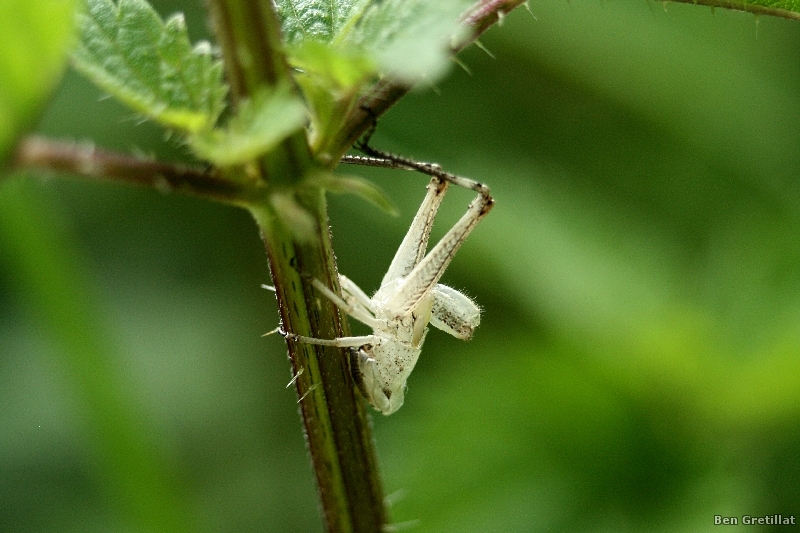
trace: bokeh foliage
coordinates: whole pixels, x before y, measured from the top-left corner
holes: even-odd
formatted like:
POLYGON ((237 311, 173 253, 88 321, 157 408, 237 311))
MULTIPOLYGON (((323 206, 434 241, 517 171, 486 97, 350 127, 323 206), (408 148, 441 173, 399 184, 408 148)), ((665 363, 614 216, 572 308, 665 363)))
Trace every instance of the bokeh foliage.
POLYGON ((36 0, 31 2, 20 0, 6 0, 0 6, 0 103, 0 164, 7 155, 8 146, 20 132, 34 120, 42 100, 46 96, 63 69, 65 56, 69 48, 72 31, 72 14, 77 2, 70 0, 36 0), (43 12, 50 16, 41 17, 43 12))
MULTIPOLYGON (((800 244, 800 161, 797 157, 800 119, 800 27, 797 23, 691 6, 619 2, 534 2, 535 21, 521 9, 481 39, 496 59, 473 47, 461 54, 473 76, 457 69, 434 90, 423 89, 407 97, 381 121, 375 145, 428 160, 490 184, 498 204, 454 260, 444 281, 475 295, 485 310, 483 324, 470 344, 432 331, 411 382, 405 407, 389 418, 375 416, 376 438, 388 489, 402 491, 392 509, 395 521, 420 520, 412 531, 698 531, 712 529, 713 515, 800 513, 800 244)), ((196 517, 198 531, 317 531, 321 527, 299 427, 282 341, 259 336, 274 327, 277 316, 271 294, 257 287, 269 279, 256 230, 244 212, 156 192, 70 181, 15 178, 12 184, 45 207, 63 245, 76 250, 100 317, 96 332, 117 348, 104 373, 128 386, 141 417, 136 426, 156 448, 182 508, 196 517)), ((0 531, 108 531, 127 527, 105 491, 106 468, 97 456, 97 427, 72 376, 63 372, 65 352, 45 317, 54 315, 21 283, 15 260, 0 251, 0 531)), ((339 269, 363 287, 375 289, 423 194, 425 179, 414 174, 347 168, 377 181, 402 210, 397 220, 352 197, 331 197, 331 221, 339 269)), ((165 159, 186 157, 185 148, 164 143, 164 132, 135 118, 74 75, 68 75, 38 129, 45 134, 96 140, 105 147, 156 153, 165 159)), ((193 41, 204 26, 200 6, 157 1, 160 14, 185 9, 193 41)), ((455 190, 445 203, 438 234, 463 211, 468 195, 455 190)))

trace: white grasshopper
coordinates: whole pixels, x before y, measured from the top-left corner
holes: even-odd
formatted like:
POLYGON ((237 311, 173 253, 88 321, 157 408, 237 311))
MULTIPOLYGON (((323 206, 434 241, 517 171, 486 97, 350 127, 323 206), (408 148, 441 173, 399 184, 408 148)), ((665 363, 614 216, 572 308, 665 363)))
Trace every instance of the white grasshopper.
POLYGON ((490 211, 494 203, 488 187, 480 183, 445 172, 437 165, 422 163, 376 150, 362 144, 362 149, 372 157, 347 156, 345 162, 365 165, 414 170, 432 176, 426 195, 378 290, 371 298, 346 276, 340 274, 341 298, 318 280, 313 280, 313 286, 344 312, 373 329, 372 335, 345 337, 327 340, 283 333, 288 339, 306 343, 350 348, 354 376, 362 392, 370 404, 387 416, 402 407, 408 377, 416 364, 430 324, 460 339, 469 340, 480 321, 480 309, 469 297, 454 289, 438 283, 445 270, 461 245, 480 220, 490 211), (434 219, 450 183, 476 191, 478 195, 470 204, 466 213, 426 255, 428 243, 434 219))

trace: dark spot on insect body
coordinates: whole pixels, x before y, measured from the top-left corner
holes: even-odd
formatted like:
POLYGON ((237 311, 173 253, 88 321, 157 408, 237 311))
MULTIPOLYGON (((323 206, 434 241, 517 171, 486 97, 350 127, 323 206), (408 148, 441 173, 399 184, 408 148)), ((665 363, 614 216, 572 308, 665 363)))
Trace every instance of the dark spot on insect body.
POLYGON ((387 388, 383 389, 382 390, 387 399, 390 399, 392 394, 391 392, 392 391, 387 388))
POLYGON ((352 347, 349 348, 350 362, 350 368, 351 374, 356 384, 359 388, 363 390, 363 381, 362 374, 359 368, 359 349, 352 347))

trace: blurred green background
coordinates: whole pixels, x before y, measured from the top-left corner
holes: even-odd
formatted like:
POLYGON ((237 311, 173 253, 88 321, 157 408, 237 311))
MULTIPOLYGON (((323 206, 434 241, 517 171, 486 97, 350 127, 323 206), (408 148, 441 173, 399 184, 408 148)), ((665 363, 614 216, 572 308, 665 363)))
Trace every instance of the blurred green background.
MULTIPOLYGON (((469 238, 443 281, 474 296, 484 309, 483 323, 469 344, 432 330, 400 411, 390 417, 373 415, 375 437, 394 519, 419 532, 499 532, 708 531, 716 515, 800 515, 800 40, 800 23, 691 6, 599 1, 531 3, 534 18, 520 8, 481 39, 496 59, 473 46, 460 56, 473 74, 454 66, 451 76, 406 98, 382 120, 374 144, 488 183, 498 205, 469 238)), ((0 184, 0 198, 6 207, 0 250, 0 532, 155 532, 172 520, 176 532, 321 532, 315 492, 282 339, 260 337, 278 323, 273 294, 258 287, 270 280, 256 228, 243 211, 153 191, 75 180, 16 177, 0 184), (44 279, 29 275, 15 244, 43 266, 44 279)), ((339 269, 368 291, 375 290, 424 193, 425 178, 410 173, 346 168, 377 182, 402 209, 396 220, 353 197, 330 197, 331 223, 339 269)), ((170 159, 186 158, 186 150, 69 71, 36 129, 42 133, 170 159)), ((184 10, 194 40, 207 36, 201 2, 156 1, 161 15, 184 10)), ((453 190, 440 214, 437 236, 459 217, 471 195, 453 190)), ((776 526, 739 526, 751 531, 772 531, 776 526)))

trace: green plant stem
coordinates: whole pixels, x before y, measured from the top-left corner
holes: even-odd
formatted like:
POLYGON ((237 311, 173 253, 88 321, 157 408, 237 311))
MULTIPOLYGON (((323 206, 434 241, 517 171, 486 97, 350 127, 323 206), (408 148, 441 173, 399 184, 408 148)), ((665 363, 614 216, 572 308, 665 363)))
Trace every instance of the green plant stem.
MULTIPOLYGON (((307 442, 316 476, 327 531, 377 533, 383 530, 386 520, 381 483, 365 405, 356 390, 350 370, 348 352, 342 349, 289 342, 288 347, 307 442)), ((313 288, 312 279, 318 279, 338 293, 338 279, 328 226, 325 198, 323 189, 304 187, 300 193, 295 184, 318 168, 310 153, 304 133, 299 131, 262 159, 260 166, 261 178, 266 186, 262 197, 254 199, 248 206, 260 228, 265 245, 284 330, 319 338, 333 338, 350 334, 346 321, 342 320, 336 307, 313 288)), ((235 101, 240 101, 266 87, 292 83, 279 32, 279 23, 271 1, 213 0, 209 3, 214 27, 225 58, 225 62, 235 101)))
MULTIPOLYGON (((284 53, 284 47, 280 32, 280 24, 271 1, 259 0, 250 1, 240 0, 210 0, 208 4, 213 27, 223 53, 225 67, 234 105, 266 88, 273 88, 280 85, 294 85, 290 69, 284 53)), ((294 185, 313 164, 311 155, 303 132, 298 132, 285 140, 279 149, 274 150, 262 160, 261 178, 269 182, 271 186, 294 185)))
MULTIPOLYGON (((308 444, 319 487, 327 529, 331 532, 379 532, 386 520, 382 492, 369 424, 363 402, 354 387, 346 350, 289 342, 291 362, 308 444)), ((299 200, 308 213, 312 213, 321 231, 317 234, 320 240, 303 242, 295 237, 292 230, 270 205, 251 209, 262 231, 267 250, 272 277, 278 299, 282 326, 285 330, 325 338, 348 334, 347 327, 332 304, 313 289, 309 280, 316 278, 331 286, 336 278, 331 256, 331 245, 328 231, 325 201, 322 194, 309 193, 299 200)))

